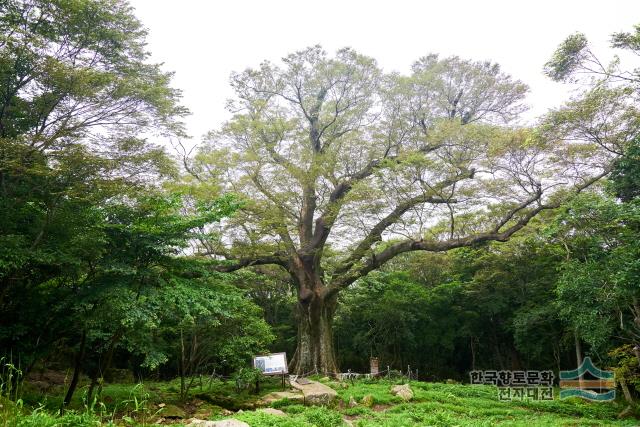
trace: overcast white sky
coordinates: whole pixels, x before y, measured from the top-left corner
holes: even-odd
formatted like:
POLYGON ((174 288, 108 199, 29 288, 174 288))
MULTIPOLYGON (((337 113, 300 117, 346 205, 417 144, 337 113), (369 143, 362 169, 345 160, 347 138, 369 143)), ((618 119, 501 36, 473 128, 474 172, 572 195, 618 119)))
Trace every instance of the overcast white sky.
POLYGON ((498 62, 506 72, 528 84, 532 88, 528 101, 532 108, 529 117, 540 114, 550 107, 558 105, 567 97, 566 86, 549 81, 542 73, 542 67, 560 42, 568 35, 577 31, 584 32, 602 56, 611 55, 608 44, 610 33, 618 31, 628 31, 640 21, 640 0, 597 1, 593 0, 475 0, 440 1, 396 0, 391 1, 337 0, 306 1, 302 0, 130 0, 140 20, 150 31, 148 41, 153 61, 165 63, 165 69, 175 72, 174 86, 183 90, 183 104, 193 112, 187 120, 187 127, 195 142, 207 131, 216 128, 229 117, 224 107, 226 99, 233 96, 228 83, 230 73, 258 65, 264 58, 275 62, 288 53, 319 43, 330 53, 346 45, 375 58, 386 71, 408 72, 411 62, 429 53, 498 62))

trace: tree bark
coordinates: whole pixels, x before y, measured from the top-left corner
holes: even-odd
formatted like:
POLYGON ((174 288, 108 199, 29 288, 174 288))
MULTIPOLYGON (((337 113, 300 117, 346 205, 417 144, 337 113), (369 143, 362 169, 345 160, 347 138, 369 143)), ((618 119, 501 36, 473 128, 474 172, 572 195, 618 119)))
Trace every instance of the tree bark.
POLYGON ((73 396, 75 392, 79 379, 81 371, 82 363, 84 359, 85 350, 86 344, 86 330, 83 330, 79 347, 78 352, 77 350, 74 366, 74 370, 72 378, 67 393, 64 398, 60 409, 60 413, 62 414, 64 408, 70 403, 73 396))
POLYGON ((297 309, 297 321, 298 325, 297 348, 289 366, 289 372, 296 375, 308 375, 312 373, 327 375, 333 375, 337 373, 338 369, 336 361, 332 328, 333 317, 336 306, 336 295, 325 297, 320 293, 314 293, 310 299, 299 298, 297 309))
POLYGON ((632 404, 634 403, 634 401, 631 393, 628 387, 624 378, 625 377, 621 377, 617 380, 620 385, 623 391, 624 396, 627 403, 632 404))
POLYGON ((97 368, 94 371, 91 376, 91 382, 87 394, 87 401, 90 405, 92 402, 93 392, 96 386, 98 387, 96 395, 98 398, 101 394, 105 378, 105 376, 111 367, 116 344, 117 344, 123 334, 123 329, 118 329, 115 334, 111 337, 106 354, 104 366, 102 363, 102 356, 100 356, 97 368))
POLYGON ((574 337, 575 349, 577 365, 578 367, 582 365, 583 359, 582 348, 580 338, 577 330, 578 329, 574 330, 574 337))
POLYGON ((511 369, 515 371, 522 370, 522 362, 520 358, 520 356, 517 350, 513 344, 512 343, 510 351, 511 369))
POLYGON ((471 354, 471 368, 472 370, 476 370, 476 353, 474 343, 474 336, 471 336, 470 344, 471 354))

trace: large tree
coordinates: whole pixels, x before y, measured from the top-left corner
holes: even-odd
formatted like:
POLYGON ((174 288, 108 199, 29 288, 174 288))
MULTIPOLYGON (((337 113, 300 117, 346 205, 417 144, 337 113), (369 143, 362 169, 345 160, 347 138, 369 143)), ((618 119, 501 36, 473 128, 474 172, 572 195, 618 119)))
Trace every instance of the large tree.
POLYGON ((417 60, 410 75, 383 72, 373 59, 344 48, 331 58, 318 46, 288 55, 280 65, 268 62, 232 76, 231 83, 237 96, 228 104, 234 115, 219 131, 212 132, 207 143, 185 166, 204 185, 216 181, 224 190, 243 195, 246 200, 241 211, 197 247, 198 253, 226 260, 220 269, 233 270, 249 266, 275 264, 287 270, 298 289, 298 342, 289 370, 300 375, 314 371, 332 373, 337 371, 332 334, 332 318, 340 291, 397 256, 412 251, 442 251, 494 241, 506 241, 540 212, 555 207, 608 172, 612 154, 588 138, 561 139, 562 130, 540 132, 517 125, 527 87, 501 71, 497 64, 430 55, 417 60))

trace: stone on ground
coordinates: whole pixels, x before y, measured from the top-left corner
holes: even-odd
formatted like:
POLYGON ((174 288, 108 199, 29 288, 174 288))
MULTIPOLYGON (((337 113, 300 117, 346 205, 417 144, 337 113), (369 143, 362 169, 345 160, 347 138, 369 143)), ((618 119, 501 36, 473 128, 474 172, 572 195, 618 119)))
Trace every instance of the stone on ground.
POLYGON ((301 391, 304 396, 304 403, 308 405, 327 405, 337 398, 337 392, 331 388, 325 385, 315 381, 309 381, 309 384, 300 384, 294 381, 290 384, 295 388, 301 391))
POLYGON ((189 425, 189 426, 204 427, 251 427, 247 423, 234 419, 228 419, 224 420, 212 421, 197 419, 193 419, 189 425))
POLYGON ((361 400, 361 404, 365 406, 369 407, 373 406, 374 400, 373 396, 370 394, 366 394, 361 400))
POLYGON ((263 409, 258 409, 257 412, 261 412, 266 413, 271 415, 280 416, 286 416, 286 413, 278 409, 272 408, 261 408, 263 409))
POLYGON ((175 405, 169 404, 167 404, 160 408, 162 408, 159 415, 165 418, 185 418, 186 415, 183 409, 175 405))
POLYGON ((398 396, 404 400, 404 401, 408 401, 412 399, 413 397, 413 392, 408 384, 403 384, 405 385, 397 385, 392 387, 390 392, 394 395, 398 396))
POLYGON ((269 405, 275 402, 280 400, 287 399, 295 402, 304 403, 304 396, 301 392, 297 391, 298 392, 273 392, 266 395, 262 397, 262 403, 269 405))
POLYGON ((358 406, 358 404, 356 400, 355 400, 353 396, 350 396, 348 406, 351 408, 358 406))

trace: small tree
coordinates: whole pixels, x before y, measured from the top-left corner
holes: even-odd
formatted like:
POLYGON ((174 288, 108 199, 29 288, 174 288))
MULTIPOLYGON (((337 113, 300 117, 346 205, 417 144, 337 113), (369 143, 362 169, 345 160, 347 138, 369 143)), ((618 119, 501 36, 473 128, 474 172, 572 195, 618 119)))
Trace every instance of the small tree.
POLYGON ((506 241, 541 211, 558 207, 566 198, 590 185, 608 172, 611 155, 588 140, 563 141, 557 134, 543 133, 515 125, 528 87, 502 72, 497 64, 429 55, 414 63, 411 75, 384 74, 373 59, 346 48, 329 58, 319 46, 288 55, 280 66, 266 61, 258 68, 234 74, 230 80, 237 96, 228 104, 234 115, 186 165, 193 176, 202 183, 214 181, 228 191, 243 195, 247 200, 240 213, 221 227, 222 239, 201 240, 198 252, 228 261, 219 268, 229 271, 253 265, 276 264, 289 273, 298 290, 298 342, 289 370, 299 375, 314 371, 332 373, 337 371, 332 334, 332 319, 340 291, 397 256, 412 251, 442 251, 494 241, 506 241))

